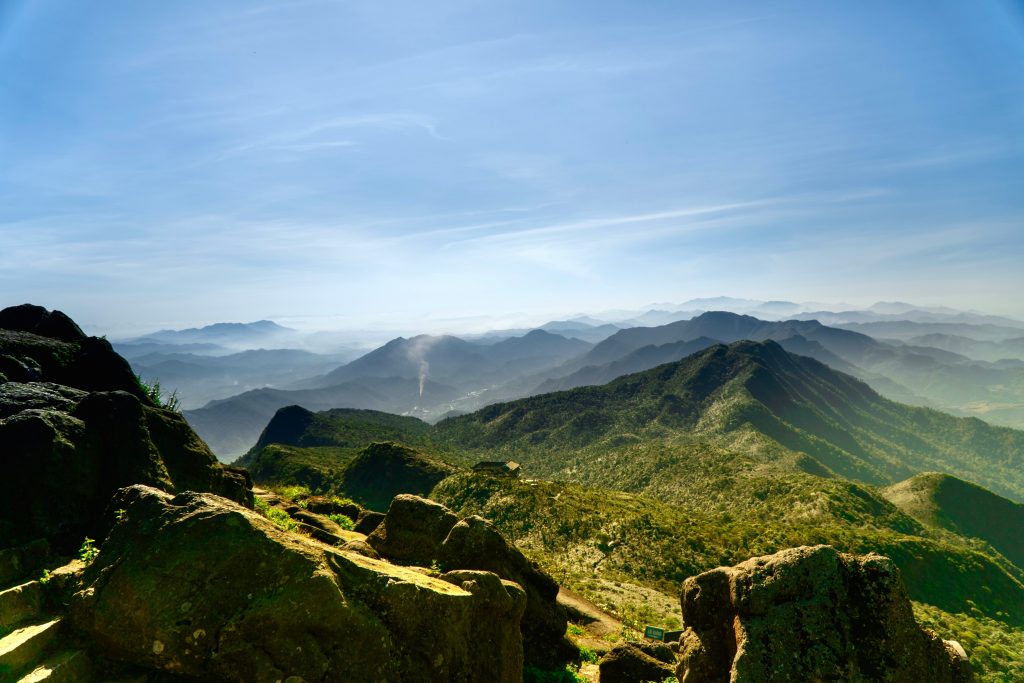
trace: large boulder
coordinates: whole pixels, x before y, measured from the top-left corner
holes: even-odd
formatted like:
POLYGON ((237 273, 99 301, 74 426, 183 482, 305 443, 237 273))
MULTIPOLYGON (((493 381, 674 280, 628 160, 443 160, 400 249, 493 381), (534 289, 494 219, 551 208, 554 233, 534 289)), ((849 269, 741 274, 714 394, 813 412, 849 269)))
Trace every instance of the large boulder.
POLYGON ((674 657, 669 649, 667 658, 659 651, 650 652, 639 643, 625 643, 616 646, 605 655, 599 663, 599 680, 603 683, 643 683, 648 681, 659 683, 674 675, 674 657))
POLYGON ((110 509, 122 510, 96 561, 88 568, 70 607, 74 626, 105 657, 205 680, 254 682, 295 681, 520 681, 523 662, 518 626, 527 602, 521 587, 485 572, 452 572, 440 578, 335 548, 280 529, 247 508, 210 494, 185 493, 174 496, 151 487, 135 486, 117 492, 110 509))
POLYGON ((681 604, 685 629, 680 641, 680 661, 676 674, 681 683, 754 682, 832 680, 856 682, 887 681, 894 683, 958 683, 972 680, 970 668, 958 645, 943 640, 917 626, 900 572, 889 559, 875 554, 858 556, 841 553, 828 546, 790 548, 774 555, 753 558, 736 566, 715 569, 687 579, 682 586, 681 604))
POLYGON ((442 571, 469 570, 488 571, 523 587, 527 596, 527 605, 522 624, 523 645, 527 662, 540 666, 556 666, 572 658, 577 651, 565 638, 567 618, 564 608, 557 603, 558 584, 505 540, 491 524, 479 516, 473 516, 460 521, 447 507, 433 501, 407 494, 395 496, 385 517, 367 538, 367 542, 384 558, 396 562, 427 567, 435 565, 442 571))
POLYGON ((384 519, 367 537, 367 542, 382 556, 399 563, 428 567, 439 557, 441 545, 459 519, 448 509, 439 503, 410 494, 402 494, 394 497, 384 519))
POLYGON ((481 517, 473 515, 460 521, 452 527, 440 548, 438 562, 443 571, 457 568, 490 571, 523 587, 527 595, 527 605, 523 623, 524 648, 530 661, 553 666, 572 656, 574 648, 566 640, 567 616, 564 608, 557 601, 559 586, 555 581, 504 539, 491 523, 481 517))
POLYGON ((152 485, 168 491, 197 490, 214 492, 245 504, 251 504, 251 486, 246 472, 222 466, 179 414, 156 405, 139 384, 126 361, 116 354, 105 340, 87 337, 64 315, 29 305, 0 310, 0 339, 0 365, 7 369, 0 381, 0 469, 0 547, 12 546, 38 538, 50 539, 59 551, 75 550, 85 536, 97 537, 104 532, 99 519, 112 494, 119 488, 137 483, 152 485))

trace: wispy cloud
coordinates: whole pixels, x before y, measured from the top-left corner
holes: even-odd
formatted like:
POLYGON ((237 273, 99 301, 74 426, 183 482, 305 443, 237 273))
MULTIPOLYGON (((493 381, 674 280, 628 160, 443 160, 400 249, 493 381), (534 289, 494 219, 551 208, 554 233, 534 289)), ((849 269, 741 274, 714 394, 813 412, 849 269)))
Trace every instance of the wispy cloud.
POLYGON ((378 113, 336 117, 298 127, 288 131, 271 134, 228 147, 206 161, 219 161, 257 150, 274 150, 290 152, 305 152, 354 147, 364 143, 360 140, 328 138, 323 137, 340 131, 356 132, 360 130, 382 132, 422 131, 435 140, 448 141, 438 131, 434 121, 421 115, 401 112, 388 113, 378 113))
POLYGON ((687 207, 657 212, 623 215, 567 221, 519 230, 502 232, 481 236, 471 237, 446 244, 450 247, 457 243, 497 244, 511 241, 534 240, 541 238, 571 236, 574 240, 582 233, 590 234, 623 227, 657 223, 670 220, 689 219, 764 206, 777 202, 777 200, 765 200, 705 206, 687 207))

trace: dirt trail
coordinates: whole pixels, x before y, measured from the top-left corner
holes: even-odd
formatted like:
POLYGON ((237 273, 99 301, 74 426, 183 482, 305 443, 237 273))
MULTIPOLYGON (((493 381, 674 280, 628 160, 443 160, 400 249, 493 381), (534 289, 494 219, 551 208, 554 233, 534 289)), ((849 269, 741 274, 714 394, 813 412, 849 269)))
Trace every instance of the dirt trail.
POLYGON ((563 587, 559 590, 557 601, 565 607, 569 613, 571 621, 578 622, 591 636, 599 638, 606 635, 619 632, 621 628, 621 622, 612 615, 587 599, 563 587))

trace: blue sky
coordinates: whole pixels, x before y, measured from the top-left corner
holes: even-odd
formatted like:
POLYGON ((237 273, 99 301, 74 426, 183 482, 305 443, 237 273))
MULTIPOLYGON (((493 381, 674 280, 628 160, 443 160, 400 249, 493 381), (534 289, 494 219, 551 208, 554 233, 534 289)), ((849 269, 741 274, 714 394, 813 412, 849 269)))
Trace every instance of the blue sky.
POLYGON ((1024 315, 1024 3, 994 0, 847 2, 536 2, 269 0, 230 1, 0 0, 0 304, 32 302, 64 310, 95 329, 117 331, 270 317, 364 325, 401 321, 410 326, 463 316, 602 310, 717 295, 863 303, 899 299, 1024 315))

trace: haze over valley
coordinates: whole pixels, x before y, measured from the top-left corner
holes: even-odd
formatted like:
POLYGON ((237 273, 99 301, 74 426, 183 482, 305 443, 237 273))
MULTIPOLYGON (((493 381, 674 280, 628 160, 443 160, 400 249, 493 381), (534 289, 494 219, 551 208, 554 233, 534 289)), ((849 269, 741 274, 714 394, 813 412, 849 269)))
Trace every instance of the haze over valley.
POLYGON ((371 340, 340 332, 302 332, 269 322, 220 324, 192 330, 164 331, 114 343, 142 378, 177 396, 188 420, 223 459, 230 460, 249 449, 276 409, 293 404, 310 409, 365 408, 415 416, 431 422, 498 402, 582 386, 605 384, 615 378, 681 359, 710 346, 744 339, 776 341, 793 354, 808 356, 862 380, 886 398, 909 404, 936 408, 955 415, 978 417, 996 425, 1024 428, 1024 322, 1009 317, 885 302, 863 309, 831 310, 784 301, 764 302, 720 297, 653 309, 589 315, 522 328, 462 334, 421 334, 394 338, 374 348, 371 340))

